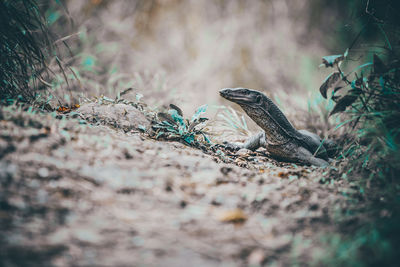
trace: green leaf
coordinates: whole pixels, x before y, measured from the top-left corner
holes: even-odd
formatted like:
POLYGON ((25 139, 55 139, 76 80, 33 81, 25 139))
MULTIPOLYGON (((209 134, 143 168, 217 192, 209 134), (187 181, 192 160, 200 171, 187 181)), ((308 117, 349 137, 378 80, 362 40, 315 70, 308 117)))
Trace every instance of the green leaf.
POLYGON ((192 135, 187 135, 189 136, 185 136, 184 140, 188 143, 191 144, 194 140, 194 136, 192 135))
POLYGON ((171 116, 174 121, 177 122, 181 123, 182 122, 183 124, 184 120, 183 117, 179 115, 178 111, 174 109, 170 109, 169 111, 168 109, 168 112, 171 116))
POLYGON ((369 62, 367 63, 366 63, 356 67, 353 71, 350 72, 352 73, 358 71, 360 69, 364 68, 368 66, 370 66, 374 63, 369 62))
POLYGON ((330 56, 326 56, 322 58, 322 62, 325 66, 326 67, 332 67, 340 62, 344 59, 344 56, 342 55, 332 55, 330 56))
POLYGON ((138 125, 138 129, 142 130, 144 133, 146 131, 146 127, 143 125, 138 125))
POLYGON ((323 139, 320 143, 320 144, 315 152, 314 152, 313 156, 319 155, 318 154, 318 153, 321 148, 322 146, 323 148, 323 145, 326 139, 324 137, 323 139))
POLYGON ((201 133, 207 143, 211 144, 212 143, 208 136, 206 134, 202 133, 201 133))
POLYGON ((47 19, 46 17, 47 22, 50 26, 56 22, 60 17, 60 12, 55 10, 50 10, 49 12, 45 12, 47 13, 46 15, 47 19))
POLYGON ((143 96, 142 94, 138 93, 136 95, 136 100, 139 101, 140 101, 143 96))
POLYGON ((161 132, 158 132, 157 136, 156 134, 156 139, 157 139, 162 135, 165 133, 163 131, 159 131, 161 132))
POLYGON ((174 121, 178 123, 179 127, 179 129, 178 130, 181 135, 187 130, 185 122, 183 117, 179 115, 178 111, 174 109, 170 109, 168 112, 171 116, 174 121))
POLYGON ((388 147, 392 150, 395 151, 397 150, 397 146, 395 141, 393 137, 390 133, 387 133, 386 135, 385 142, 388 147))
POLYGON ((115 102, 115 100, 107 97, 105 96, 102 97, 103 100, 111 103, 115 102))
POLYGON ((346 108, 354 103, 358 97, 359 96, 353 95, 346 95, 339 99, 334 108, 330 113, 329 116, 330 116, 336 113, 341 112, 346 110, 346 108))
POLYGON ((168 122, 168 125, 173 126, 171 125, 175 124, 175 122, 172 118, 170 114, 165 113, 161 112, 160 111, 157 115, 158 119, 163 121, 162 122, 163 124, 167 124, 165 123, 168 122))
POLYGON ((178 134, 180 133, 175 129, 176 128, 170 127, 165 128, 170 132, 178 134))
POLYGON ((94 66, 96 65, 96 58, 94 56, 88 55, 82 58, 82 62, 81 63, 84 70, 92 71, 94 66))
POLYGON ((381 32, 385 39, 385 41, 387 44, 389 49, 392 50, 392 47, 389 40, 387 35, 383 29, 381 24, 379 23, 377 24, 381 32))
POLYGON ((176 110, 180 116, 183 116, 183 113, 181 109, 177 106, 173 104, 171 104, 168 106, 172 109, 176 110))
POLYGON ((345 58, 348 56, 349 49, 348 47, 343 55, 345 58))
POLYGON ((168 126, 174 127, 173 126, 170 122, 169 122, 165 120, 163 121, 162 122, 162 123, 168 126))
POLYGON ((201 106, 196 110, 196 111, 194 115, 192 116, 191 121, 192 122, 197 119, 198 119, 201 114, 205 112, 206 112, 208 105, 206 104, 201 106))
POLYGON ((387 90, 386 91, 385 84, 385 79, 381 76, 379 79, 379 83, 382 88, 382 92, 385 94, 387 90))

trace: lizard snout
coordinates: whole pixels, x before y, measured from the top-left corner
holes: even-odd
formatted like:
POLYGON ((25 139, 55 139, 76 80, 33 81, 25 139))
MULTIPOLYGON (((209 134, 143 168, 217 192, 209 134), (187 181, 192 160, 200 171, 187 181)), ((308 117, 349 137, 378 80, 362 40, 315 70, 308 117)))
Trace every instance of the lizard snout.
POLYGON ((249 89, 241 88, 225 88, 219 91, 219 92, 222 97, 228 100, 238 104, 242 104, 251 103, 252 99, 251 98, 251 94, 249 97, 248 91, 249 93, 249 89))
POLYGON ((227 97, 232 90, 229 88, 225 88, 219 91, 219 92, 222 97, 226 98, 226 95, 227 97))

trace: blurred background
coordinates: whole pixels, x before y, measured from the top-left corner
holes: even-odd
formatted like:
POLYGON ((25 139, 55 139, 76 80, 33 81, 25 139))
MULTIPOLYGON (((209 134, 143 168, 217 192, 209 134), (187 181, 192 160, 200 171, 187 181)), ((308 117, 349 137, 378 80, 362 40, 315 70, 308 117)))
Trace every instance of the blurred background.
MULTIPOLYGON (((100 0, 70 0, 51 2, 47 7, 46 16, 57 39, 64 41, 68 44, 71 55, 64 56, 64 64, 71 66, 80 80, 71 88, 74 93, 90 97, 103 94, 112 98, 121 90, 130 87, 144 95, 144 101, 150 105, 159 106, 173 103, 181 107, 186 114, 192 114, 197 107, 207 103, 213 112, 214 105, 227 104, 219 97, 218 90, 225 87, 244 87, 262 90, 278 104, 289 117, 311 109, 326 109, 333 105, 320 97, 318 87, 330 71, 319 67, 322 56, 343 53, 355 37, 362 21, 357 12, 363 12, 365 1, 269 0, 246 1, 232 0, 212 0, 208 1, 188 0, 138 0, 134 1, 120 0, 116 1, 100 0)), ((67 87, 59 77, 60 87, 67 87)))

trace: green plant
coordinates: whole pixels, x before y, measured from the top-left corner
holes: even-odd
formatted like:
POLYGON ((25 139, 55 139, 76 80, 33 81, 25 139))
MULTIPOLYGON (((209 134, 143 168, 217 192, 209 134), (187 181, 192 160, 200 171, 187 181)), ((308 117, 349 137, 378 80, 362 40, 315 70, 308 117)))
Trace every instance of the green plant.
POLYGON ((364 63, 349 71, 342 69, 341 65, 348 60, 348 50, 343 54, 323 57, 323 66, 336 69, 325 80, 320 88, 320 92, 323 97, 328 98, 328 90, 333 89, 330 98, 336 103, 329 115, 339 113, 345 113, 345 120, 335 128, 347 126, 349 131, 353 131, 355 137, 347 145, 340 157, 348 157, 354 156, 353 167, 370 168, 371 176, 394 177, 395 172, 400 169, 399 155, 400 135, 400 129, 398 125, 400 118, 400 58, 389 42, 387 42, 387 64, 374 52, 372 62, 364 63))
POLYGON ((172 104, 171 104, 168 113, 159 112, 157 115, 159 122, 152 126, 155 131, 155 139, 162 138, 169 140, 181 140, 188 145, 192 145, 196 143, 200 137, 209 144, 211 142, 208 137, 203 131, 203 129, 197 129, 196 125, 197 126, 209 119, 200 117, 207 109, 207 105, 200 106, 190 120, 183 118, 183 114, 180 108, 172 104))
MULTIPOLYGON (((348 236, 335 234, 324 234, 321 238, 322 243, 327 246, 326 252, 320 255, 315 254, 312 266, 397 266, 397 249, 399 245, 399 240, 397 237, 399 233, 398 223, 400 222, 398 214, 398 208, 394 208, 394 210, 390 211, 383 209, 384 213, 380 210, 374 209, 374 212, 378 212, 377 217, 373 221, 366 223, 348 236)), ((399 205, 397 200, 397 203, 390 203, 399 205)))
MULTIPOLYGON (((370 60, 366 62, 362 62, 354 67, 351 63, 358 60, 351 59, 349 55, 355 58, 357 51, 352 49, 354 43, 342 54, 323 57, 323 66, 335 69, 320 86, 320 93, 325 98, 329 98, 336 103, 329 114, 340 114, 342 121, 335 128, 345 128, 347 132, 351 134, 351 138, 346 137, 346 144, 339 158, 347 158, 339 167, 339 173, 344 178, 359 179, 354 183, 360 186, 359 191, 363 198, 371 200, 368 204, 368 222, 358 226, 350 235, 332 236, 326 240, 333 251, 323 261, 317 261, 319 265, 335 266, 339 265, 360 266, 397 266, 397 254, 396 249, 399 245, 399 187, 398 173, 400 169, 400 130, 399 126, 400 118, 400 73, 399 32, 395 25, 376 20, 376 17, 372 17, 373 25, 381 35, 381 40, 375 40, 379 45, 374 44, 363 50, 370 60), (385 27, 390 29, 389 34, 385 31, 385 27)), ((370 30, 372 26, 366 26, 370 30)))

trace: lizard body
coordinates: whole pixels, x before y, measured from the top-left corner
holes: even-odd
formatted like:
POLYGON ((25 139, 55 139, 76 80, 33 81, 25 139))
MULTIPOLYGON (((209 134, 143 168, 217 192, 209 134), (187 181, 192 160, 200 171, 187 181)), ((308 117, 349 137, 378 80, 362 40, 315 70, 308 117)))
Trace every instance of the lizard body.
POLYGON ((284 161, 297 162, 319 166, 326 166, 329 158, 328 155, 332 152, 335 145, 333 141, 327 140, 321 140, 318 135, 309 132, 305 130, 296 130, 277 106, 266 96, 258 91, 245 88, 238 88, 234 89, 228 88, 220 91, 220 95, 226 99, 235 103, 239 104, 249 117, 259 125, 264 131, 251 138, 243 145, 237 146, 253 150, 262 146, 266 147, 269 153, 274 157, 284 161))

